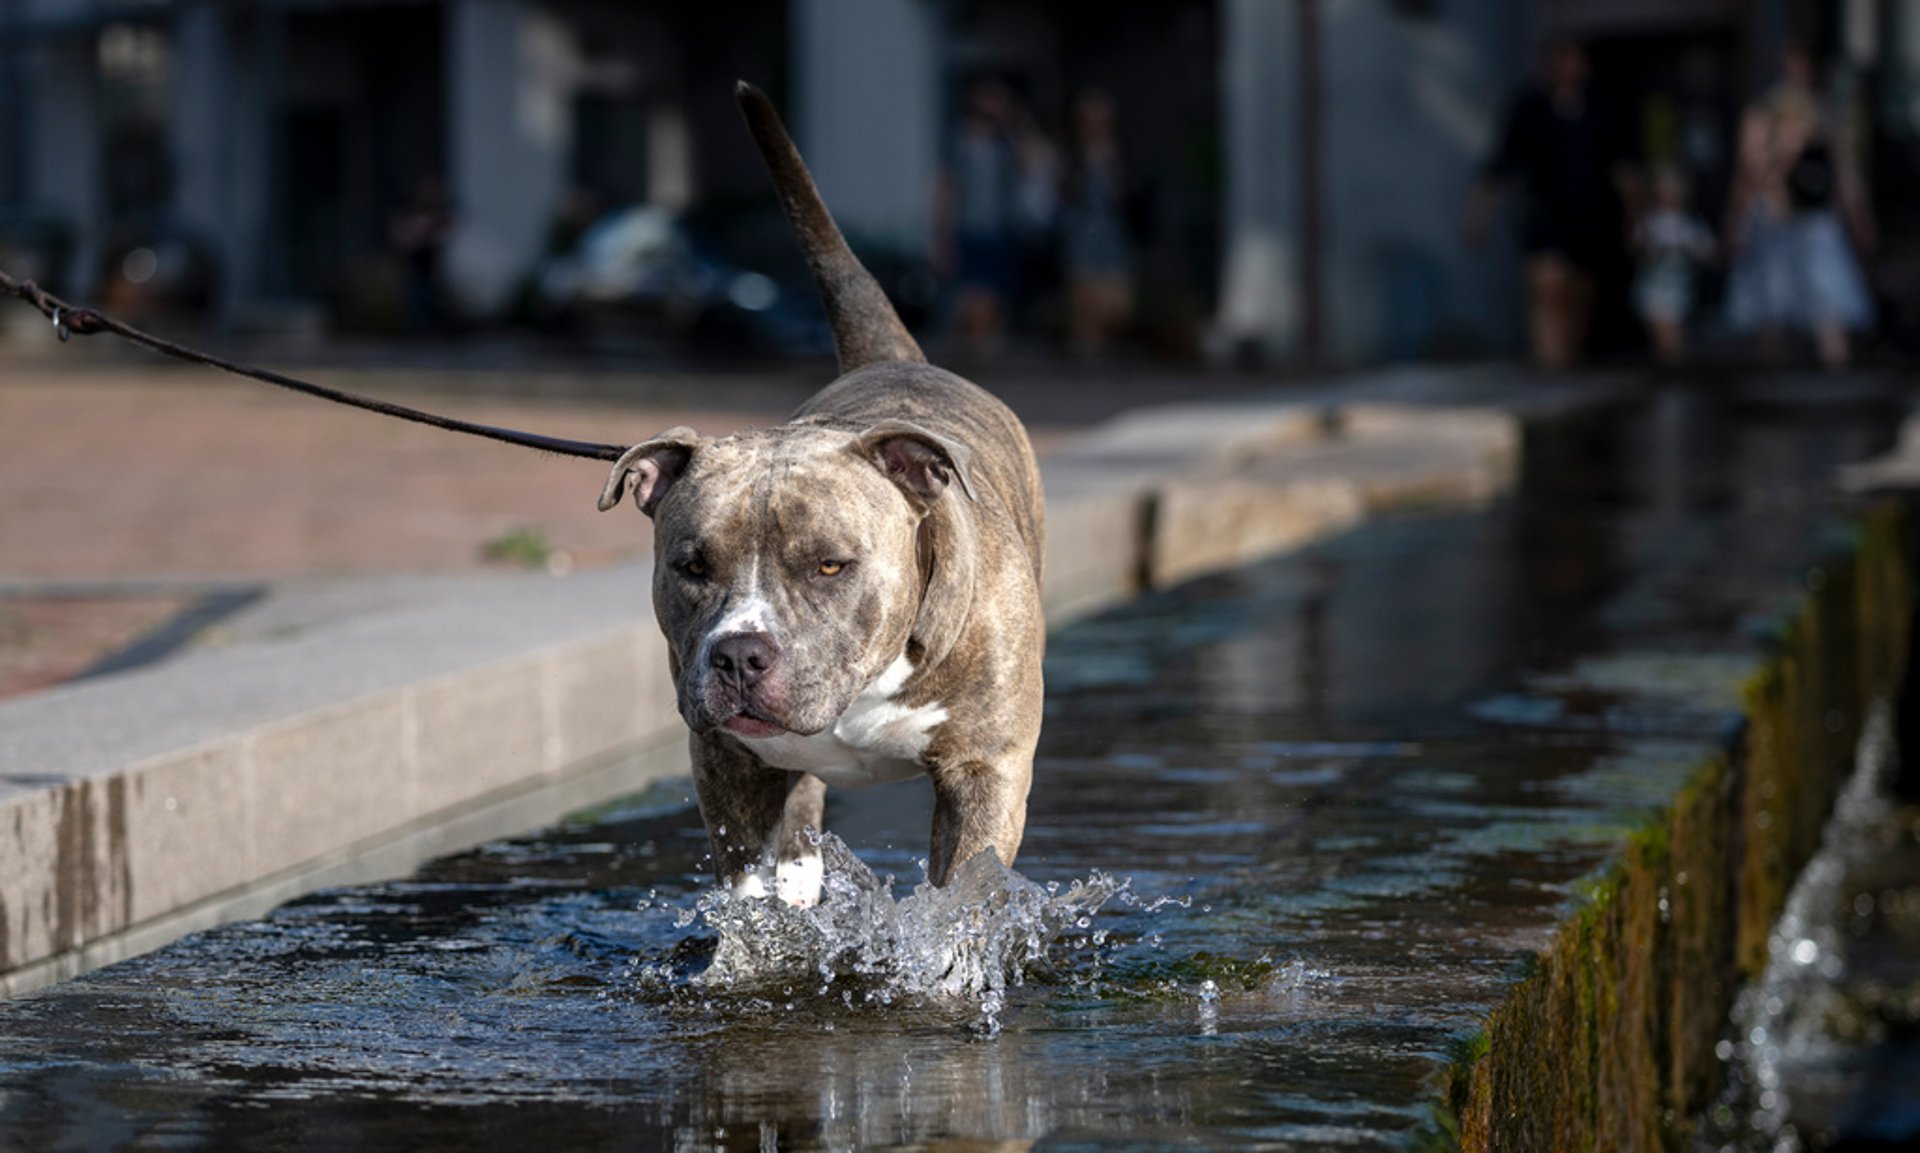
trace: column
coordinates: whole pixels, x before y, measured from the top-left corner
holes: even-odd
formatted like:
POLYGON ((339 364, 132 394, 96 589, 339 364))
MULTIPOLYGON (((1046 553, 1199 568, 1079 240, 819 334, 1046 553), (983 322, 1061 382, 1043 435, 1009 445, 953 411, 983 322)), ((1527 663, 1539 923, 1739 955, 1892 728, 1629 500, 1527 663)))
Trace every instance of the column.
POLYGON ((446 253, 446 281, 458 304, 474 315, 492 314, 509 305, 515 285, 538 261, 548 225, 562 195, 571 140, 571 100, 579 66, 569 30, 547 11, 522 0, 466 0, 446 6, 449 185, 460 218, 446 253))
POLYGON ((1219 310, 1208 348, 1215 357, 1282 357, 1297 351, 1301 318, 1298 235, 1300 208, 1298 177, 1300 80, 1294 5, 1266 0, 1222 0, 1222 88, 1226 189, 1223 273, 1219 310))
MULTIPOLYGON (((26 181, 24 191, 29 202, 58 216, 73 232, 75 245, 61 281, 70 300, 91 298, 104 228, 105 201, 99 152, 99 107, 93 34, 46 35, 28 54, 27 103, 29 110, 25 130, 26 181)), ((54 18, 72 12, 72 4, 43 0, 26 8, 26 18, 54 18)))
POLYGON ((173 213, 200 240, 210 245, 220 273, 216 317, 221 323, 231 321, 235 302, 254 271, 243 263, 249 246, 240 224, 242 204, 262 195, 257 171, 249 171, 246 189, 240 188, 233 139, 241 126, 233 112, 236 85, 231 74, 232 41, 224 11, 213 6, 187 6, 177 14, 173 30, 174 63, 170 129, 174 167, 173 213))
POLYGON ((931 186, 939 165, 941 74, 936 48, 938 12, 931 0, 795 0, 791 10, 793 84, 791 120, 797 139, 825 199, 845 232, 918 255, 926 250, 931 186))

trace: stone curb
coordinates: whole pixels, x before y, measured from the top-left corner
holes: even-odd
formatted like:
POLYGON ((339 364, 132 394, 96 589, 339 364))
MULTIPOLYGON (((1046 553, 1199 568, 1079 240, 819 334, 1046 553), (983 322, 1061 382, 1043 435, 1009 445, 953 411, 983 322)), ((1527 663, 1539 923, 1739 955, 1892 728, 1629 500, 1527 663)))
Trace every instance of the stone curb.
MULTIPOLYGON (((421 860, 540 823, 686 768, 662 642, 650 618, 645 566, 491 585, 457 601, 378 612, 285 640, 194 652, 166 665, 0 703, 0 994, 23 991, 151 947, 226 918, 250 915, 321 885, 405 872, 421 860)), ((1043 463, 1049 497, 1046 608, 1054 626, 1163 585, 1323 538, 1387 507, 1485 500, 1512 481, 1524 422, 1553 420, 1619 397, 1620 380, 1542 387, 1502 374, 1397 372, 1254 400, 1131 411, 1079 438, 1043 463)))
MULTIPOLYGON (((1690 1149, 1693 1122, 1711 1101, 1724 1072, 1715 1052, 1741 984, 1757 979, 1768 964, 1772 930, 1796 877, 1817 848, 1836 797, 1851 768, 1871 706, 1895 692, 1906 665, 1913 587, 1905 515, 1890 502, 1867 512, 1850 543, 1808 570, 1807 592, 1765 649, 1746 660, 1708 653, 1624 654, 1614 663, 1637 662, 1631 681, 1642 689, 1642 707, 1737 717, 1743 722, 1601 871, 1475 1036, 1464 1041, 1436 1101, 1436 1126, 1444 1145, 1468 1149, 1690 1149)), ((1595 667, 1569 677, 1562 690, 1604 695, 1626 682, 1595 667)))

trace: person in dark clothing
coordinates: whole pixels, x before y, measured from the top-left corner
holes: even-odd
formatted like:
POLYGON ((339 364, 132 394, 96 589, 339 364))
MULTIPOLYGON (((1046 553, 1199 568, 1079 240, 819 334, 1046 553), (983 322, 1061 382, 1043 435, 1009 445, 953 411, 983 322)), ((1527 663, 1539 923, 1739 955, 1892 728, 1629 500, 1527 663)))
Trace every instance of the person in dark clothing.
POLYGON ((964 352, 977 355, 997 352, 1005 337, 1010 303, 1019 293, 1019 261, 1015 244, 1020 158, 1012 137, 1016 109, 1011 92, 996 79, 986 78, 975 81, 968 90, 966 109, 935 190, 933 255, 936 270, 951 280, 954 292, 953 327, 964 352))
POLYGON ((1070 346, 1079 355, 1096 355, 1127 326, 1133 311, 1133 246, 1126 220, 1126 174, 1119 151, 1114 99, 1103 90, 1089 88, 1075 97, 1074 128, 1065 201, 1063 254, 1068 293, 1070 346))
POLYGON ((1581 353, 1593 304, 1596 278, 1611 264, 1624 260, 1627 213, 1635 196, 1631 154, 1623 126, 1590 90, 1588 56, 1576 42, 1556 41, 1546 54, 1545 83, 1522 92, 1512 107, 1496 151, 1470 193, 1463 231, 1470 245, 1484 244, 1492 215, 1506 183, 1517 180, 1524 190, 1523 247, 1526 256, 1532 352, 1541 365, 1558 369, 1572 363, 1581 353))
POLYGON ((438 333, 445 328, 445 315, 441 305, 440 260, 455 225, 454 205, 443 180, 435 174, 422 177, 416 184, 410 201, 393 215, 389 223, 389 244, 405 262, 407 273, 406 315, 408 330, 417 333, 438 333))

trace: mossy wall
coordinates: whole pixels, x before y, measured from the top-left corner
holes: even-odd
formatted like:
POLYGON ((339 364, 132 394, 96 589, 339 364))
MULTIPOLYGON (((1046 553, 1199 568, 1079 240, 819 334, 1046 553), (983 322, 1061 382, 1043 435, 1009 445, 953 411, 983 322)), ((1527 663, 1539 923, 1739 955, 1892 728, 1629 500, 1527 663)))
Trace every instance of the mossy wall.
POLYGON ((1720 1064, 1713 1053, 1740 985, 1765 969, 1768 934, 1799 871, 1815 851, 1837 792, 1850 769, 1866 708, 1876 697, 1893 691, 1905 666, 1911 604, 1904 514, 1891 502, 1865 513, 1846 540, 1806 575, 1806 596, 1757 661, 1743 691, 1744 731, 1726 752, 1703 763, 1672 803, 1631 841, 1452 1067, 1440 1129, 1466 1150, 1678 1150, 1687 1147, 1694 1117, 1716 1091, 1720 1064))

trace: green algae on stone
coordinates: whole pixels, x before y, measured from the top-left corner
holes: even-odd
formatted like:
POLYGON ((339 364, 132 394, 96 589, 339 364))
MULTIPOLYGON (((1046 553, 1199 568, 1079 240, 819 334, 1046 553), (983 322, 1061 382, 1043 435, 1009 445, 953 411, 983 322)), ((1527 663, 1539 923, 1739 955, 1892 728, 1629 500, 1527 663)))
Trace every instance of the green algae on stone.
MULTIPOLYGON (((1872 697, 1890 691, 1905 665, 1909 608, 1904 516, 1891 504, 1870 509, 1849 538, 1850 551, 1822 558, 1798 609, 1777 631, 1778 642, 1739 688, 1745 731, 1732 749, 1702 757, 1669 802, 1627 837, 1620 857, 1586 886, 1577 909, 1455 1058, 1450 1076, 1438 1087, 1428 1140, 1432 1147, 1474 1149, 1685 1149, 1693 1115, 1711 1099, 1717 1064, 1712 1051, 1741 977, 1765 964, 1766 936, 1794 878, 1816 845, 1872 697)), ((1685 694, 1726 685, 1728 664, 1708 662, 1667 682, 1685 694)), ((1582 671, 1622 689, 1633 679, 1615 672, 1685 668, 1629 658, 1582 671)))

